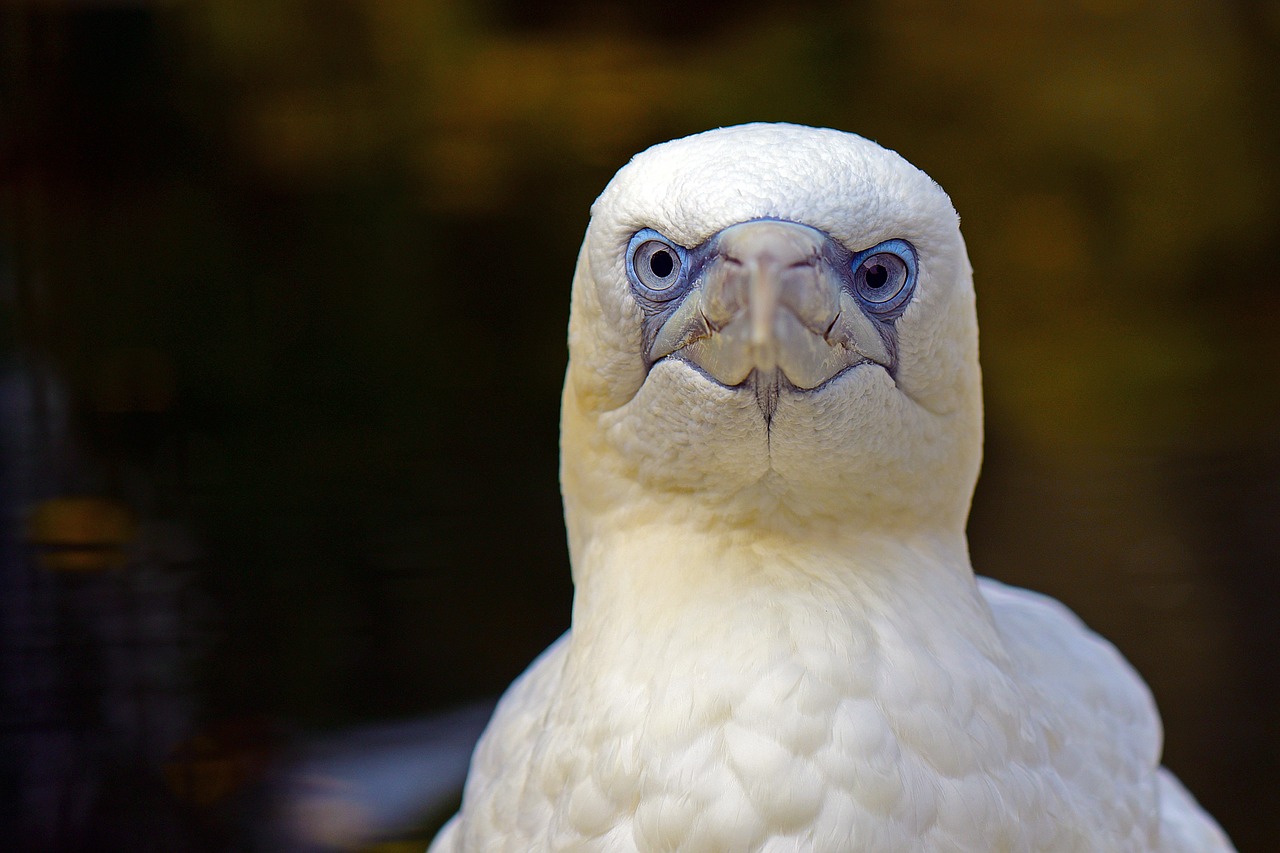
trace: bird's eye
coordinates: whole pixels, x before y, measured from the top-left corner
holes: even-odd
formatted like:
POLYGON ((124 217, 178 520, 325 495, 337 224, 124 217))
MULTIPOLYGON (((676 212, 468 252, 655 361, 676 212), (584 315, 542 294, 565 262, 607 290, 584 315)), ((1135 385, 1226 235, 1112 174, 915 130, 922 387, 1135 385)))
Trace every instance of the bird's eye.
POLYGON ((892 314, 899 311, 909 300, 915 287, 917 259, 914 249, 907 241, 894 239, 880 244, 855 256, 852 261, 853 287, 857 298, 869 311, 881 315, 892 314))
MULTIPOLYGON (((650 272, 659 280, 671 280, 676 269, 677 263, 671 252, 665 246, 647 251, 648 264, 650 272)), ((653 247, 651 243, 646 247, 653 247)))
POLYGON ((883 303, 892 300, 901 290, 906 283, 908 272, 905 262, 896 255, 888 253, 879 253, 862 261, 855 274, 860 295, 871 303, 883 303))
POLYGON ((685 263, 685 250, 651 229, 644 229, 632 238, 627 257, 627 268, 632 279, 647 296, 659 299, 676 295, 679 289, 674 286, 682 280, 685 263))

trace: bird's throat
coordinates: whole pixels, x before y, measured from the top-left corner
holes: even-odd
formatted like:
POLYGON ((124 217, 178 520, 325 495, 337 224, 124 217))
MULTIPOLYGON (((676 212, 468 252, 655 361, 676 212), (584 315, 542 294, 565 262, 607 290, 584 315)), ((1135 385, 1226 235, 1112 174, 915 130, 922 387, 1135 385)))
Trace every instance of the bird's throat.
POLYGON ((765 422, 766 428, 770 427, 778 406, 778 401, 783 379, 781 371, 776 368, 770 369, 755 368, 752 373, 749 381, 754 391, 758 407, 765 422))

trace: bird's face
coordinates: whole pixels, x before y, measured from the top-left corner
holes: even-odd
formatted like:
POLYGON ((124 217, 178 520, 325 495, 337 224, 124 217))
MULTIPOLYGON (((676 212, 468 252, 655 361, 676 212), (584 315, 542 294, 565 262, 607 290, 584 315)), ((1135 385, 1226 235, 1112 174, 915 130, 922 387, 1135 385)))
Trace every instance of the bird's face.
POLYGON ((570 513, 639 505, 637 492, 661 505, 732 515, 782 515, 852 524, 963 527, 981 450, 981 398, 971 277, 957 219, 946 196, 927 176, 889 151, 852 134, 783 125, 750 125, 705 133, 649 149, 620 171, 595 204, 575 277, 563 427, 563 484, 570 513))
POLYGON ((845 371, 870 362, 893 373, 896 332, 894 322, 911 299, 917 277, 917 263, 911 243, 895 238, 855 255, 831 236, 809 225, 782 220, 760 219, 730 225, 695 247, 684 247, 649 227, 633 234, 625 256, 628 282, 643 314, 641 355, 649 371, 657 361, 668 358, 687 362, 724 387, 752 390, 766 431, 770 432, 781 392, 813 392, 845 371))

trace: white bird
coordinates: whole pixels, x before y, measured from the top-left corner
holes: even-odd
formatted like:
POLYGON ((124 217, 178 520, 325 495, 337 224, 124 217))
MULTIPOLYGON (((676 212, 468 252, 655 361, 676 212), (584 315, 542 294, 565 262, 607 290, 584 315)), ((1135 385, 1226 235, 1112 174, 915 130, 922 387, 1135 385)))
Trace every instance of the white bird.
POLYGON ((1160 762, 1162 728, 1149 690, 1117 651, 1051 598, 974 577, 964 529, 982 455, 982 409, 972 274, 955 212, 943 189, 900 156, 854 134, 788 125, 755 124, 712 131, 652 147, 623 167, 594 204, 573 283, 567 376, 562 401, 562 485, 575 588, 572 627, 507 690, 473 756, 461 809, 432 844, 434 853, 473 851, 1228 851, 1232 844, 1160 762))

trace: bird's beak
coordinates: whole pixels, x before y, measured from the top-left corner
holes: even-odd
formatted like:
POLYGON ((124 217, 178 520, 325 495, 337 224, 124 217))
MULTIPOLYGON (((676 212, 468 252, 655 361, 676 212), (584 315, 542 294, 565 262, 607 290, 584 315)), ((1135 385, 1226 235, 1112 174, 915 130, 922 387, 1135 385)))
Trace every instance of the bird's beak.
POLYGON ((738 386, 753 378, 762 407, 770 418, 782 379, 799 389, 814 389, 853 364, 870 361, 889 367, 891 357, 883 337, 854 301, 845 285, 849 253, 822 232, 806 225, 776 220, 754 220, 727 227, 705 243, 707 259, 692 290, 655 336, 649 354, 652 361, 676 352, 726 386, 738 386))

